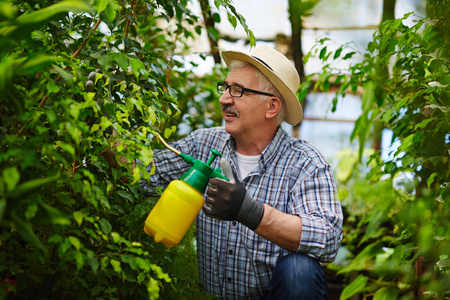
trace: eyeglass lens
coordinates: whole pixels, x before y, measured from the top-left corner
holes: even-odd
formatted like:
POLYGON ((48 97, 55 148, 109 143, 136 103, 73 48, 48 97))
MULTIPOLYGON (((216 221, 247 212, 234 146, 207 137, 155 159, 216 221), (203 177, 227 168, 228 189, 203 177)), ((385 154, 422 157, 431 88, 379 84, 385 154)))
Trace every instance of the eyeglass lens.
POLYGON ((243 92, 243 88, 239 86, 235 85, 227 85, 227 84, 223 82, 219 82, 217 85, 217 91, 221 94, 225 93, 228 88, 229 88, 230 95, 236 97, 242 97, 243 92))

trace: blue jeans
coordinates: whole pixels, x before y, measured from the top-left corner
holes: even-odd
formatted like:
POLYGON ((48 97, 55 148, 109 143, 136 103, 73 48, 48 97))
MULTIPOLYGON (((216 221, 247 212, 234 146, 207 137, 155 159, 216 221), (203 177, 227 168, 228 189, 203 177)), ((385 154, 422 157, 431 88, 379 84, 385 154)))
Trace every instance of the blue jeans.
POLYGON ((318 261, 304 254, 298 253, 291 253, 280 260, 277 264, 272 275, 268 291, 262 300, 270 300, 274 299, 278 300, 285 299, 311 299, 315 300, 326 299, 328 298, 328 288, 324 271, 318 261))

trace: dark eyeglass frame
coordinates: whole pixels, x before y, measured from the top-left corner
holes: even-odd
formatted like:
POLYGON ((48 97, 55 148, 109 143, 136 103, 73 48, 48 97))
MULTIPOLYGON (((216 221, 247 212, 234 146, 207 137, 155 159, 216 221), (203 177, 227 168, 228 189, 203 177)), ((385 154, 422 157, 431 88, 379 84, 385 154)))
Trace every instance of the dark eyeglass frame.
POLYGON ((275 95, 268 93, 251 89, 245 88, 241 86, 237 85, 228 85, 227 83, 223 82, 218 82, 217 85, 217 92, 220 94, 224 94, 228 88, 231 97, 242 97, 245 91, 246 92, 269 96, 276 97, 275 95), (231 87, 237 87, 241 89, 240 95, 233 95, 231 92, 231 87), (222 93, 221 88, 221 87, 225 87, 225 88, 222 93))

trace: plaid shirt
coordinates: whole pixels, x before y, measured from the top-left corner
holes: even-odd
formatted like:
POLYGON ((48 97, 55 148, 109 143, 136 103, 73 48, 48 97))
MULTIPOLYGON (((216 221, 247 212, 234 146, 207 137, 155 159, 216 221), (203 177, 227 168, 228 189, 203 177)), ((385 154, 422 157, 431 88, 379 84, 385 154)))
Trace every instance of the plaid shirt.
MULTIPOLYGON (((324 262, 331 262, 337 253, 342 237, 342 224, 343 218, 340 203, 337 198, 335 184, 330 166, 316 149, 306 142, 290 136, 280 128, 272 142, 261 154, 258 165, 247 177, 240 179, 253 199, 267 204, 283 212, 300 216, 303 224, 299 251, 324 262)), ((243 225, 237 222, 221 221, 208 217, 201 211, 196 220, 199 273, 200 280, 206 290, 221 299, 260 299, 266 292, 272 272, 279 259, 288 254, 288 251, 261 237, 243 225)), ((180 151, 204 162, 211 156, 210 149, 215 149, 222 153, 223 157, 230 161, 235 173, 239 175, 234 139, 221 128, 200 129, 172 145, 180 151)), ((167 150, 155 150, 154 162, 156 167, 156 173, 151 176, 150 183, 142 182, 142 189, 150 189, 155 186, 167 186, 170 181, 179 178, 191 167, 171 151, 167 150)), ((212 168, 220 168, 217 158, 212 164, 212 168)))

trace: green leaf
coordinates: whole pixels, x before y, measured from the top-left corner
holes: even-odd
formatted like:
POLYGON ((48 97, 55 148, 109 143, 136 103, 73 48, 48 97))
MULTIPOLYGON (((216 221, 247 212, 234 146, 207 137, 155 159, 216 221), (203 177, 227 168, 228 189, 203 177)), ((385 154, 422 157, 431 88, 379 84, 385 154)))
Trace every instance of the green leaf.
POLYGON ((16 167, 10 167, 3 170, 3 179, 5 182, 7 187, 7 191, 11 191, 15 188, 18 183, 20 179, 20 174, 16 167))
POLYGON ((151 277, 150 278, 147 286, 147 290, 151 299, 158 299, 160 290, 159 283, 158 281, 151 277))
POLYGON ((218 31, 215 28, 211 27, 207 27, 207 30, 210 38, 214 41, 218 41, 220 39, 220 35, 218 31))
POLYGON ((121 263, 119 261, 112 259, 111 258, 110 263, 116 273, 121 273, 122 271, 121 267, 121 263))
POLYGON ((122 198, 129 200, 131 202, 133 202, 133 198, 131 194, 126 191, 122 190, 119 190, 115 192, 117 194, 122 198))
POLYGON ((28 221, 35 216, 38 211, 38 205, 35 203, 28 205, 27 209, 26 207, 25 216, 26 220, 28 221))
POLYGON ((150 270, 150 265, 148 261, 141 258, 142 257, 137 257, 136 259, 136 263, 140 269, 141 269, 147 272, 150 270))
POLYGON ((141 172, 139 168, 135 167, 133 170, 133 180, 132 184, 133 184, 140 181, 141 179, 141 172))
POLYGON ((169 283, 171 282, 171 278, 170 277, 167 273, 163 272, 162 268, 161 267, 154 264, 151 264, 150 266, 153 271, 154 271, 158 278, 163 280, 169 283))
POLYGON ((75 149, 72 144, 70 144, 60 141, 56 141, 55 143, 55 147, 61 148, 63 150, 67 152, 73 156, 75 155, 75 149))
POLYGON ((107 18, 110 23, 112 23, 114 20, 117 14, 117 10, 121 8, 120 7, 117 2, 116 0, 109 0, 109 2, 104 11, 107 18))
POLYGON ((374 295, 373 300, 386 300, 397 299, 398 294, 398 290, 395 288, 381 288, 381 289, 377 291, 374 295))
POLYGON ((138 79, 141 73, 141 69, 145 69, 145 65, 140 60, 133 58, 129 58, 129 61, 131 69, 136 78, 137 79, 138 79))
POLYGON ((93 6, 95 10, 96 10, 98 14, 101 12, 105 10, 109 2, 108 0, 94 0, 93 2, 93 6))
POLYGON ((413 141, 416 135, 416 133, 412 133, 414 134, 411 134, 405 138, 401 140, 401 144, 398 149, 397 154, 403 151, 407 151, 413 144, 413 141))
POLYGON ((0 1, 0 16, 4 17, 6 19, 13 19, 15 16, 17 12, 17 6, 11 4, 5 1, 0 1))
POLYGON ((86 259, 86 263, 90 266, 93 272, 96 273, 99 267, 99 263, 97 259, 93 257, 88 257, 90 258, 86 259))
POLYGON ((54 181, 60 177, 60 172, 58 171, 53 175, 43 178, 36 179, 28 181, 19 185, 12 191, 8 194, 7 195, 8 198, 19 198, 26 194, 29 194, 35 190, 40 188, 54 181))
POLYGON ((378 237, 383 231, 384 229, 381 225, 382 223, 388 219, 387 214, 388 210, 386 208, 382 207, 375 207, 369 214, 369 223, 367 226, 364 236, 361 241, 360 243, 363 243, 368 240, 374 238, 378 237))
POLYGON ((98 58, 98 62, 104 70, 108 70, 113 64, 114 58, 114 56, 110 54, 105 54, 107 55, 103 55, 98 58))
MULTIPOLYGON (((362 105, 363 111, 362 115, 358 118, 356 122, 350 138, 352 141, 357 135, 359 139, 359 159, 361 162, 363 152, 365 147, 365 143, 368 135, 372 126, 372 124, 369 119, 369 116, 372 110, 372 103, 375 97, 376 86, 374 82, 370 81, 364 85, 364 94, 362 98, 362 105)), ((373 111, 371 115, 374 115, 373 111)))
POLYGON ((119 233, 115 232, 112 232, 111 235, 113 239, 114 243, 118 243, 120 241, 120 237, 119 233))
POLYGON ((356 52, 350 52, 346 54, 343 58, 343 60, 346 60, 352 58, 353 56, 356 52))
POLYGON ((50 224, 61 225, 70 225, 70 219, 61 212, 55 208, 48 205, 44 203, 40 203, 40 207, 41 207, 44 218, 44 220, 50 223, 50 224))
POLYGON ((10 215, 10 216, 17 231, 22 238, 36 248, 41 250, 44 254, 45 255, 47 255, 47 251, 46 249, 34 232, 34 231, 30 222, 24 221, 22 217, 18 217, 13 211, 10 215))
POLYGON ((368 277, 367 277, 363 275, 358 275, 358 277, 345 287, 340 296, 340 300, 343 300, 348 299, 351 297, 364 291, 368 281, 368 277))
POLYGON ((213 16, 214 22, 219 23, 221 22, 220 14, 216 13, 214 13, 213 16))
POLYGON ((52 68, 70 85, 68 86, 73 86, 73 75, 68 72, 62 68, 56 65, 52 68))
POLYGON ((434 179, 439 175, 436 171, 435 173, 431 174, 427 180, 427 184, 428 188, 430 188, 432 183, 436 180, 434 179))
POLYGON ((69 133, 72 137, 73 141, 78 145, 80 142, 81 135, 82 133, 80 129, 72 124, 73 123, 67 122, 65 124, 67 129, 69 133))
POLYGON ((333 59, 335 60, 341 55, 343 48, 341 47, 339 48, 338 48, 335 52, 333 59))
POLYGON ((235 16, 229 15, 228 15, 228 19, 231 24, 234 27, 232 28, 236 28, 237 26, 237 18, 235 16))
POLYGON ((75 248, 76 250, 80 250, 81 246, 81 242, 80 241, 77 237, 69 236, 68 238, 70 242, 75 248))
POLYGON ((349 265, 341 269, 338 273, 340 274, 345 273, 349 273, 353 271, 359 271, 367 269, 370 265, 369 265, 373 258, 375 258, 378 254, 383 253, 384 253, 382 244, 377 242, 377 243, 370 244, 365 248, 354 258, 353 259, 349 265))
POLYGON ((83 213, 79 211, 74 211, 73 214, 73 216, 79 227, 80 227, 83 221, 83 213))
POLYGON ((320 52, 319 54, 319 58, 322 60, 324 60, 325 56, 327 52, 327 47, 323 47, 320 52))
POLYGON ((17 21, 22 24, 26 24, 44 22, 48 21, 56 15, 60 13, 72 11, 73 12, 92 12, 92 9, 88 3, 88 1, 82 0, 67 0, 60 2, 50 6, 30 13, 26 13, 17 18, 17 21))
POLYGON ((111 232, 112 228, 111 224, 110 223, 107 219, 102 219, 99 221, 101 230, 106 234, 109 234, 111 232))
POLYGON ((118 65, 122 70, 127 71, 128 66, 128 62, 129 60, 127 55, 123 53, 115 53, 114 55, 114 59, 118 65))
POLYGON ((42 69, 43 69, 51 65, 55 62, 60 60, 60 58, 52 56, 43 55, 28 59, 19 69, 18 71, 22 73, 31 75, 36 73, 42 69))
POLYGON ((415 129, 416 130, 425 128, 430 122, 435 121, 435 119, 433 118, 429 118, 424 120, 418 124, 416 124, 415 129))

